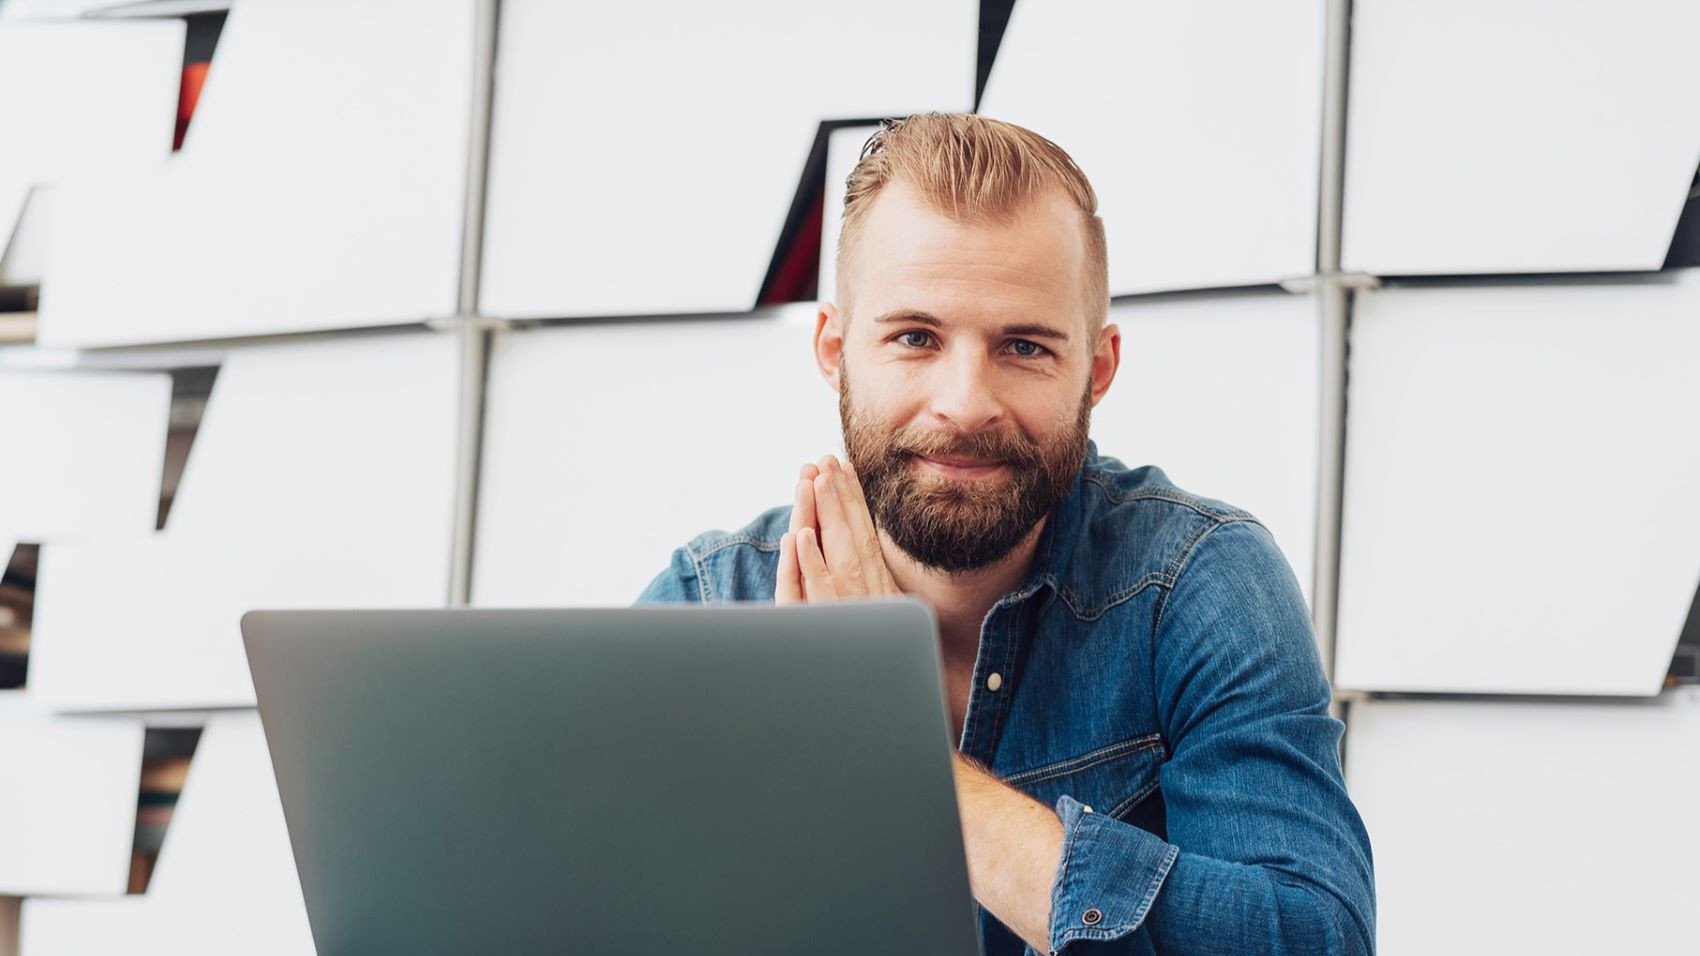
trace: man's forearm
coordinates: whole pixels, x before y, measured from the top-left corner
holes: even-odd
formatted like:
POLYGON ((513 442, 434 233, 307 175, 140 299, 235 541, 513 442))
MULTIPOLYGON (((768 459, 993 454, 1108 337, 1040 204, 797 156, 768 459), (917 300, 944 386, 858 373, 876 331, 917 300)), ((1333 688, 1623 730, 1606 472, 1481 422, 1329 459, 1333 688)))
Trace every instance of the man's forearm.
POLYGON ((1063 826, 1053 810, 1003 782, 969 758, 955 754, 955 775, 971 886, 977 902, 1040 953, 1048 951, 1052 890, 1062 851, 1063 826))

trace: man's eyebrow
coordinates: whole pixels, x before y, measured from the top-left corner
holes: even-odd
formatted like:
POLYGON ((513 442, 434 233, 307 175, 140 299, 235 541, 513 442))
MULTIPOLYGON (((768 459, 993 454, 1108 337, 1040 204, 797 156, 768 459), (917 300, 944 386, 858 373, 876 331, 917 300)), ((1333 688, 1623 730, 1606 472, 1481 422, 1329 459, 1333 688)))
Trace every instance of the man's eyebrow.
POLYGON ((879 324, 914 323, 940 329, 944 323, 936 317, 923 311, 903 308, 899 308, 884 313, 876 317, 873 321, 879 324))
POLYGON ((1003 335, 1036 338, 1048 338, 1066 342, 1070 337, 1067 332, 1056 327, 1039 324, 1017 324, 1003 327, 1003 335))
MULTIPOLYGON (((945 325, 940 319, 924 311, 902 308, 898 308, 879 315, 873 321, 878 324, 916 324, 934 328, 941 328, 945 325)), ((1035 323, 1024 323, 1004 326, 1001 330, 1002 335, 1010 336, 1053 339, 1060 341, 1067 341, 1071 338, 1066 331, 1057 327, 1035 323)))

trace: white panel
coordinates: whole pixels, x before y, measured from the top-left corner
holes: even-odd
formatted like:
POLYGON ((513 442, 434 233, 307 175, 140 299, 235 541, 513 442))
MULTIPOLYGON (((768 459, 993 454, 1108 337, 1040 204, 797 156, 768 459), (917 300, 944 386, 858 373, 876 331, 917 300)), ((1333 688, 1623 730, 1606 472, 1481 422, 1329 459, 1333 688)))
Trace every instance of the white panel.
POLYGON ((1106 226, 1112 294, 1269 283, 1314 272, 1325 4, 1319 0, 1220 0, 1203 3, 1128 3, 1121 0, 1049 0, 1016 4, 980 105, 980 112, 1030 128, 1066 149, 1092 181, 1106 226))
POLYGON ((102 8, 116 5, 115 0, 0 0, 0 21, 12 21, 42 19, 69 19, 84 16, 102 8))
POLYGON ((137 810, 144 730, 140 721, 49 716, 22 691, 0 691, 0 768, 4 768, 5 785, 0 787, 0 894, 23 895, 75 894, 122 895, 128 882, 137 810))
MULTIPOLYGON (((45 273, 50 244, 52 211, 51 206, 53 187, 42 186, 31 190, 25 198, 10 238, 0 251, 0 286, 24 286, 39 285, 45 273)), ((0 242, 4 241, 4 234, 0 232, 0 242)))
POLYGON ((843 222, 843 209, 847 178, 858 163, 861 149, 879 126, 856 126, 836 129, 829 134, 823 199, 822 238, 818 278, 818 299, 838 303, 840 299, 836 292, 836 255, 843 222))
POLYGON ((1094 412, 1092 432, 1101 452, 1133 465, 1157 464, 1178 487, 1249 510, 1269 528, 1292 567, 1308 601, 1312 583, 1315 528, 1318 404, 1317 306, 1312 297, 1271 293, 1149 302, 1137 300, 1114 305, 1109 318, 1123 330, 1122 365, 1111 388, 1094 412))
POLYGON ((237 626, 241 613, 257 607, 439 606, 445 599, 452 522, 457 358, 452 335, 414 334, 234 350, 219 375, 165 531, 146 540, 44 546, 32 642, 31 687, 61 709, 160 708, 247 705, 253 702, 237 626))
POLYGON ((1700 445, 1694 438, 1700 411, 1700 275, 1689 272, 1674 283, 1383 290, 1359 295, 1352 336, 1337 679, 1341 687, 1384 690, 1641 695, 1657 693, 1700 577, 1700 445))
POLYGON ((60 222, 42 295, 40 339, 44 344, 82 346, 206 338, 419 321, 453 313, 456 299, 471 66, 472 0, 369 0, 358 5, 325 0, 243 0, 231 12, 184 148, 161 177, 65 190, 58 203, 60 222))
POLYGON ((754 304, 820 121, 971 108, 979 5, 969 0, 917 4, 900 0, 740 0, 718 3, 568 4, 545 0, 509 0, 502 9, 482 298, 483 312, 508 317, 743 311, 754 304))
POLYGON ((146 896, 107 902, 30 899, 23 910, 22 956, 82 956, 89 953, 123 953, 141 956, 217 956, 237 952, 259 956, 311 956, 314 950, 260 722, 253 712, 213 716, 203 732, 146 896))
POLYGON ((30 187, 97 174, 157 169, 170 154, 178 102, 185 26, 180 20, 117 23, 0 23, 0 129, 6 130, 5 148, 0 150, 0 253, 10 238, 30 187))
POLYGON ((184 929, 206 940, 207 952, 239 950, 246 953, 309 953, 313 950, 289 840, 259 716, 250 712, 221 715, 210 720, 198 745, 149 888, 162 899, 185 904, 191 926, 184 929))
POLYGON ((170 376, 150 373, 0 371, 0 407, 6 419, 5 467, 0 468, 0 529, 23 541, 39 542, 79 536, 147 533, 156 526, 171 396, 170 376))
POLYGON ((1352 5, 1351 88, 1348 104, 1343 259, 1347 269, 1382 275, 1656 269, 1663 263, 1700 154, 1700 117, 1690 107, 1700 74, 1692 40, 1700 31, 1700 5, 1653 0, 1600 3, 1535 0, 1359 0, 1352 5))
POLYGON ((842 450, 836 395, 820 378, 810 350, 815 310, 811 304, 786 310, 782 317, 565 328, 514 333, 501 340, 491 360, 476 569, 476 601, 484 605, 629 604, 668 562, 673 550, 711 527, 734 531, 771 507, 790 504, 801 464, 842 450))
POLYGON ((1606 704, 1368 700, 1351 705, 1346 767, 1350 789, 1374 843, 1378 906, 1378 952, 1390 956, 1409 954, 1690 954, 1695 952, 1694 900, 1700 896, 1700 831, 1692 824, 1700 795, 1700 695, 1693 688, 1668 693, 1656 702, 1606 704))

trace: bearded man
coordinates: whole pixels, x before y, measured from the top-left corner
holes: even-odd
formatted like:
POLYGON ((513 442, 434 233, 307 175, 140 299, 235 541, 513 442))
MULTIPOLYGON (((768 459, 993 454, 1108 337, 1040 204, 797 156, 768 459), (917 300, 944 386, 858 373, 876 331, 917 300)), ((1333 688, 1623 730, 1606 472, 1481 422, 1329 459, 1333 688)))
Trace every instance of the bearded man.
POLYGON ((846 454, 803 466, 792 506, 768 512, 737 533, 709 532, 679 549, 639 602, 816 601, 909 594, 930 605, 938 618, 969 872, 988 954, 1045 953, 1373 953, 1374 895, 1369 839, 1344 787, 1337 749, 1344 727, 1328 713, 1330 693, 1297 581, 1266 530, 1248 513, 1176 488, 1157 467, 1127 468, 1088 441, 1089 413, 1110 387, 1120 361, 1120 330, 1110 324, 1105 239, 1092 185, 1062 149, 1032 131, 975 115, 925 114, 881 126, 848 181, 835 304, 822 302, 813 347, 822 377, 838 392, 846 454))

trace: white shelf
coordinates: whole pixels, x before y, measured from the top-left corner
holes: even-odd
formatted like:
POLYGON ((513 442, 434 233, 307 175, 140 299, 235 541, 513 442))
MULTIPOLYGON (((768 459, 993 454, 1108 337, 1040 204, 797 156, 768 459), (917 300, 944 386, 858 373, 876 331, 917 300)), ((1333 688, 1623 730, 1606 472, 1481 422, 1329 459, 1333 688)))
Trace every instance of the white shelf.
POLYGON ((1351 64, 1347 125, 1343 260, 1346 270, 1382 275, 1648 270, 1661 266, 1700 158, 1700 116, 1691 107, 1700 76, 1693 38, 1700 33, 1700 6, 1659 0, 1555 4, 1541 0, 1357 0, 1352 7, 1351 64))
POLYGON ((0 536, 31 543, 107 536, 134 537, 151 533, 156 526, 171 394, 170 376, 156 373, 126 372, 0 370, 0 409, 6 410, 5 467, 0 469, 0 536))
POLYGON ((481 605, 628 605, 669 562, 673 550, 710 528, 735 531, 769 508, 790 504, 801 464, 842 450, 835 392, 820 379, 811 353, 815 309, 801 305, 764 318, 567 327, 511 333, 501 339, 491 359, 474 598, 481 605))
POLYGON ((89 11, 88 16, 111 19, 158 17, 179 17, 210 13, 227 13, 234 4, 234 0, 133 0, 133 2, 120 2, 89 11))
POLYGON ((124 893, 129 877, 145 729, 139 721, 51 716, 24 691, 0 691, 0 764, 7 784, 0 788, 0 895, 119 895, 124 893))
POLYGON ((111 901, 31 899, 24 901, 21 956, 120 952, 140 956, 221 956, 234 952, 264 956, 312 956, 314 949, 263 733, 256 713, 222 714, 210 719, 200 739, 147 893, 111 901))
POLYGON ((1378 952, 1385 954, 1618 953, 1676 954, 1694 951, 1693 905, 1700 883, 1692 862, 1700 853, 1700 833, 1691 823, 1700 799, 1700 695, 1688 688, 1647 703, 1364 701, 1351 705, 1346 762, 1348 783, 1374 843, 1378 906, 1378 952))
POLYGON ((187 341, 410 323, 454 314, 459 268, 472 62, 472 0, 244 0, 231 11, 184 147, 160 175, 85 185, 59 195, 59 224, 41 299, 40 342, 58 348, 187 341))
POLYGON ((503 4, 491 152, 481 309, 503 318, 638 315, 743 311, 753 307, 821 121, 971 108, 975 75, 977 4, 964 0, 918 4, 897 0, 738 0, 712 4, 580 5, 541 0, 511 0, 503 4))
POLYGON ((1268 284, 1314 272, 1315 260, 1325 3, 1320 0, 1242 0, 1205 4, 1126 3, 1119 0, 1047 0, 1016 3, 979 107, 982 113, 1031 128, 1066 149, 1093 182, 1107 230, 1111 294, 1268 284))
POLYGON ((1648 695, 1658 692, 1700 576, 1700 444, 1689 439, 1700 419, 1700 274, 1690 271, 1672 283, 1383 289, 1358 295, 1352 338, 1336 681, 1341 689, 1481 693, 1648 695))
POLYGON ((121 174, 141 174, 160 169, 170 155, 178 101, 185 28, 181 22, 92 23, 88 22, 0 22, 0 128, 7 131, 5 148, 0 150, 0 251, 10 271, 27 259, 39 262, 46 252, 48 230, 40 223, 18 235, 18 243, 29 242, 29 248, 9 248, 31 189, 121 174))
POLYGON ((258 607, 430 607, 444 604, 449 566, 457 362, 453 336, 423 333, 233 349, 221 369, 163 533, 131 541, 106 540, 43 547, 30 666, 31 688, 60 710, 160 710, 251 705, 253 700, 237 626, 240 614, 258 607))

